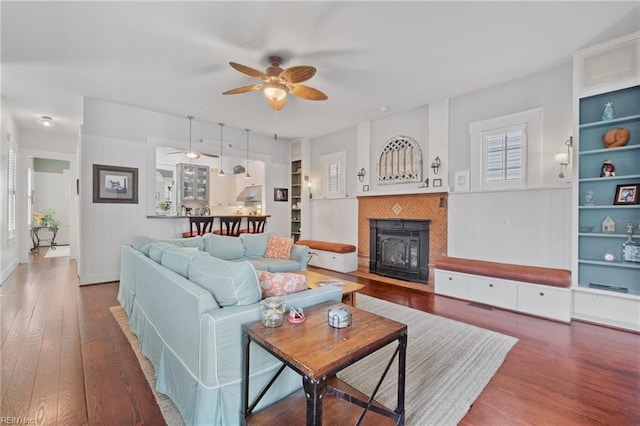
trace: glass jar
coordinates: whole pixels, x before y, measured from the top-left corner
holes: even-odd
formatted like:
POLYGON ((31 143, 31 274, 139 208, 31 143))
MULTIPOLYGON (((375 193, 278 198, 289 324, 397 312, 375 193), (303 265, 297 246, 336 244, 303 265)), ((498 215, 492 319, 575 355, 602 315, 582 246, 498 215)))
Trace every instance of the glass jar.
POLYGON ((283 300, 277 297, 270 297, 265 299, 261 302, 263 310, 263 317, 262 322, 265 327, 277 327, 282 325, 284 313, 285 312, 283 300))

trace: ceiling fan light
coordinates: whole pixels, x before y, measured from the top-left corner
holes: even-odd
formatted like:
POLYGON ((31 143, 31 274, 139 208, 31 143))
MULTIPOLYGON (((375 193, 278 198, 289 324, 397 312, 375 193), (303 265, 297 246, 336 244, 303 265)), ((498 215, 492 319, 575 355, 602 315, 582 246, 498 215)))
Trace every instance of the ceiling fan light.
POLYGON ((273 82, 265 84, 263 88, 263 92, 267 98, 274 100, 281 100, 285 98, 287 93, 286 87, 278 83, 273 82))
POLYGON ((192 159, 198 159, 200 156, 200 154, 196 152, 192 151, 187 151, 185 154, 186 157, 192 159))
POLYGON ((47 127, 52 127, 56 124, 55 123, 52 117, 48 116, 42 116, 42 117, 38 119, 38 121, 42 126, 47 127))

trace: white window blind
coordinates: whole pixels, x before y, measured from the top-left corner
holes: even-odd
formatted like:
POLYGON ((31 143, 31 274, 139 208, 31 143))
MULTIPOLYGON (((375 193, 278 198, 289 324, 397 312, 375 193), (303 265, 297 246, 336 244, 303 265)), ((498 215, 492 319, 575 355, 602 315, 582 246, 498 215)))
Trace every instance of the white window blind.
POLYGON ((526 142, 526 126, 519 126, 514 128, 493 130, 489 131, 483 133, 483 179, 485 184, 504 183, 513 183, 522 182, 524 178, 523 148, 526 142))
POLYGON ((328 163, 325 170, 325 183, 326 181, 325 193, 328 195, 335 195, 340 193, 340 189, 341 169, 339 161, 332 163, 328 163))
POLYGON ((329 154, 321 156, 320 164, 322 168, 322 185, 325 198, 340 198, 345 196, 346 192, 345 167, 346 163, 346 152, 337 152, 339 153, 329 154))
POLYGON ((8 190, 7 199, 7 210, 8 234, 10 238, 16 231, 16 192, 17 184, 16 180, 17 172, 17 158, 15 149, 9 146, 8 159, 8 171, 7 186, 8 190))

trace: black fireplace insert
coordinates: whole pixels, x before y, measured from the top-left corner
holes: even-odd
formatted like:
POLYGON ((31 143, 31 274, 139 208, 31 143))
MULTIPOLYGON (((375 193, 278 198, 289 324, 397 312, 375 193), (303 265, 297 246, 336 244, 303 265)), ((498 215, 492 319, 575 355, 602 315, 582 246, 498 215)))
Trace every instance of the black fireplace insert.
POLYGON ((429 247, 429 228, 430 220, 420 219, 370 219, 370 266, 369 271, 376 274, 416 282, 427 283, 428 279, 429 247))

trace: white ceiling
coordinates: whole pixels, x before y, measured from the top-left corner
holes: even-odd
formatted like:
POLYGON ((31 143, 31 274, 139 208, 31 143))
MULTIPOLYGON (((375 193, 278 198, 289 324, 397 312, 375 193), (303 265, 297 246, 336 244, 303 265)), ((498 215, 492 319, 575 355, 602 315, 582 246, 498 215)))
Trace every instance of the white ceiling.
POLYGON ((435 99, 459 95, 570 62, 573 51, 638 30, 640 19, 639 2, 311 2, 1 2, 2 96, 13 113, 19 128, 37 128, 36 118, 44 114, 54 117, 58 124, 50 131, 76 138, 82 119, 82 96, 89 96, 179 116, 194 115, 197 120, 227 125, 285 137, 316 137, 362 122, 415 108, 435 99), (330 98, 323 102, 305 101, 290 95, 287 106, 277 113, 270 109, 260 92, 228 96, 220 94, 229 89, 259 82, 230 68, 230 60, 264 71, 267 57, 276 52, 285 58, 283 66, 310 65, 317 67, 317 75, 304 84, 320 89, 330 98))

